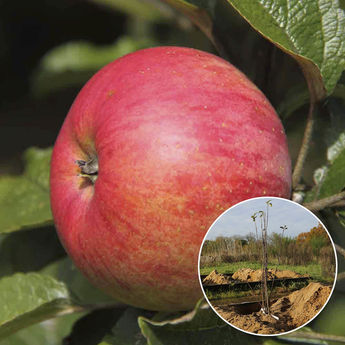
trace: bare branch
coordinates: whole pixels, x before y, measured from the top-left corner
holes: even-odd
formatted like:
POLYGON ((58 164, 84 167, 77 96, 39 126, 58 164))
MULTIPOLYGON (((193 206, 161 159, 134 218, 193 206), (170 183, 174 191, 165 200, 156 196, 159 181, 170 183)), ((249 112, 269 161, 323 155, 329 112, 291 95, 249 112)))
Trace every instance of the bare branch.
POLYGON ((345 272, 340 272, 342 273, 338 273, 337 277, 337 281, 344 280, 345 278, 345 272))
POLYGON ((294 169, 292 177, 292 186, 294 190, 298 186, 302 176, 304 164, 308 153, 313 132, 314 124, 315 120, 314 119, 314 111, 315 101, 311 99, 307 121, 304 133, 303 139, 297 159, 294 169))
POLYGON ((305 207, 312 211, 318 211, 324 209, 324 208, 333 206, 341 201, 345 200, 345 191, 344 191, 326 198, 321 199, 311 202, 304 204, 305 207))
POLYGON ((315 339, 329 341, 333 341, 343 343, 345 343, 345 337, 341 336, 325 334, 313 332, 296 331, 290 335, 291 334, 284 336, 278 337, 282 339, 287 338, 298 338, 311 339, 315 339))
POLYGON ((337 252, 345 258, 345 249, 340 246, 337 244, 335 244, 335 249, 336 247, 337 252))
POLYGON ((329 206, 332 207, 345 207, 345 200, 341 200, 341 201, 335 203, 329 206))

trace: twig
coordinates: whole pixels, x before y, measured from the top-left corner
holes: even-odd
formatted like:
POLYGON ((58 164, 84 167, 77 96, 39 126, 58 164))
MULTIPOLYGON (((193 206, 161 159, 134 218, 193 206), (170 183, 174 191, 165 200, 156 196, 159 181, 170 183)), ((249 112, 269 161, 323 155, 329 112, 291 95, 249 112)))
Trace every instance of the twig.
POLYGON ((345 272, 340 272, 342 273, 338 273, 337 277, 337 281, 344 280, 345 278, 345 272))
POLYGON ((312 136, 315 119, 314 121, 314 111, 315 101, 311 99, 307 121, 301 146, 297 159, 294 169, 292 177, 292 186, 294 190, 297 187, 301 179, 304 165, 309 149, 310 143, 312 136))
POLYGON ((312 211, 318 211, 323 209, 327 207, 333 206, 339 202, 340 201, 345 200, 345 191, 344 191, 326 198, 321 199, 311 202, 304 204, 305 207, 312 211))
POLYGON ((329 206, 330 207, 345 207, 345 200, 341 200, 341 201, 335 203, 329 206))
POLYGON ((336 247, 337 252, 345 258, 345 249, 340 246, 337 244, 335 244, 335 249, 336 247))
POLYGON ((289 335, 278 337, 282 339, 287 338, 298 338, 311 339, 315 339, 329 341, 333 341, 343 343, 345 343, 345 337, 341 336, 325 334, 313 332, 308 332, 298 331, 289 335))

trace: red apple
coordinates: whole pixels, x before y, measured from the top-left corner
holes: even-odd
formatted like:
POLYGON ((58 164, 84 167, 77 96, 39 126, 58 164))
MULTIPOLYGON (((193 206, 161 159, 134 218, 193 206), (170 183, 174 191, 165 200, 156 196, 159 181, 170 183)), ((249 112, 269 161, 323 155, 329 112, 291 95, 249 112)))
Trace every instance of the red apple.
POLYGON ((99 71, 83 88, 71 108, 56 141, 51 162, 51 206, 59 235, 67 251, 81 271, 96 285, 120 301, 145 309, 174 311, 191 309, 202 295, 197 276, 197 258, 202 240, 211 223, 228 207, 247 198, 264 195, 290 197, 290 162, 284 130, 273 108, 263 94, 236 68, 219 57, 194 49, 175 47, 160 47, 138 51, 116 60, 99 71))

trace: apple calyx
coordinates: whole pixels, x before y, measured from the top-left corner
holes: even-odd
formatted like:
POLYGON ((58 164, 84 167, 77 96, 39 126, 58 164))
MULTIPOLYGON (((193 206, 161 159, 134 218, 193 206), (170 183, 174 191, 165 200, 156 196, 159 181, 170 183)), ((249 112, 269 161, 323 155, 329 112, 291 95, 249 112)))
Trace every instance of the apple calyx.
POLYGON ((97 157, 92 157, 91 159, 87 161, 81 160, 76 160, 75 163, 80 167, 81 171, 80 175, 79 176, 88 178, 94 184, 98 176, 98 161, 97 157))

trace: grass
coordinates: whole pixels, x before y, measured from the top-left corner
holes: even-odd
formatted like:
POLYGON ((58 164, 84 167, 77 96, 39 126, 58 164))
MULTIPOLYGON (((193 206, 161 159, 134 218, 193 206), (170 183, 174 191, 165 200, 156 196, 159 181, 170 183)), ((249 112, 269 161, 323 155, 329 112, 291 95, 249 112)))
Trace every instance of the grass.
MULTIPOLYGON (((251 297, 253 294, 253 292, 251 291, 236 291, 228 290, 230 291, 220 292, 216 293, 218 292, 207 291, 206 295, 209 300, 227 299, 247 297, 251 297)), ((260 293, 260 290, 253 290, 258 293, 257 294, 259 297, 260 293)))
MULTIPOLYGON (((317 264, 310 264, 305 266, 281 265, 268 265, 268 268, 272 269, 276 268, 280 270, 289 270, 301 274, 309 274, 314 280, 322 282, 329 282, 327 283, 333 282, 333 277, 332 279, 326 278, 322 276, 321 265, 317 264)), ((249 262, 243 261, 245 262, 225 263, 221 263, 215 266, 211 266, 205 267, 200 268, 200 274, 205 275, 203 274, 208 274, 215 269, 220 273, 235 273, 238 269, 242 268, 261 269, 261 264, 257 262, 249 262)))

